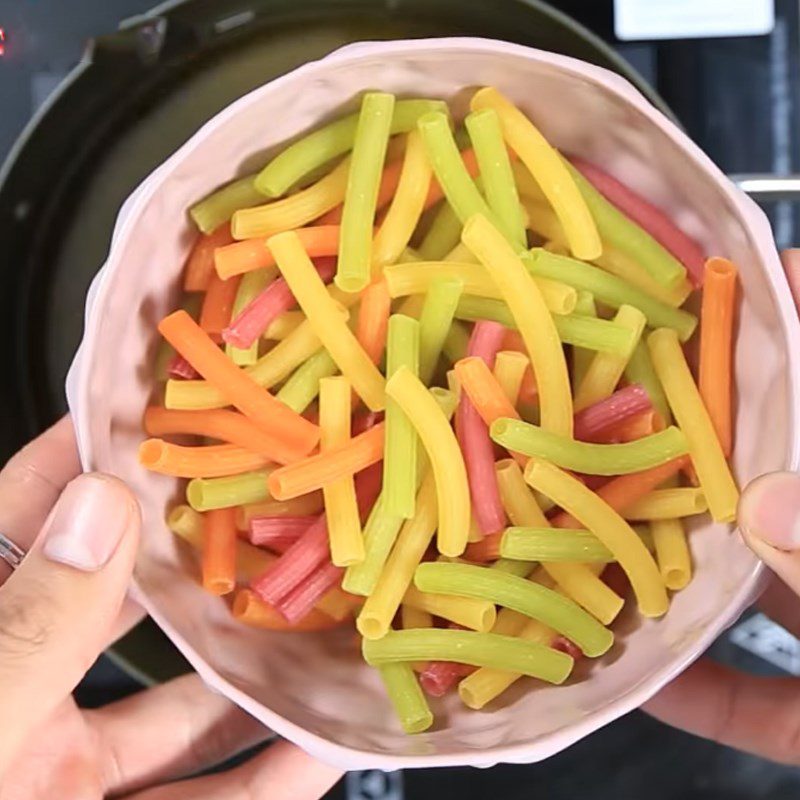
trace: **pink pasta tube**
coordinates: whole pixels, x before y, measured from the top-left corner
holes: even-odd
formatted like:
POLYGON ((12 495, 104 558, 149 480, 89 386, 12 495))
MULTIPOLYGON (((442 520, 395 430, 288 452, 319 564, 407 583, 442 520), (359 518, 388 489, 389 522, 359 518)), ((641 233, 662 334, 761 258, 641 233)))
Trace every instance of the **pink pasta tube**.
POLYGON ((328 533, 324 515, 321 515, 291 547, 264 573, 251 581, 251 588, 262 600, 270 605, 275 605, 294 588, 308 577, 329 558, 328 533))
POLYGON ((476 669, 468 665, 452 662, 432 661, 419 673, 419 682, 423 689, 429 696, 438 698, 443 696, 452 689, 459 680, 474 671, 476 669))
POLYGON ((280 553, 284 552, 298 540, 311 526, 317 522, 318 516, 286 516, 258 517, 251 518, 249 526, 249 539, 252 544, 270 549, 280 553))
POLYGON ((618 390, 608 397, 599 401, 577 413, 574 418, 574 439, 589 442, 597 442, 606 441, 606 435, 609 429, 636 416, 641 413, 652 410, 652 406, 649 396, 644 388, 638 384, 632 384, 622 389, 618 390))
MULTIPOLYGON (((489 435, 488 428, 469 398, 463 392, 456 414, 456 433, 466 466, 473 513, 483 536, 502 530, 507 524, 507 518, 500 496, 494 464, 494 445, 489 435)), ((502 345, 506 331, 498 322, 480 321, 475 324, 468 346, 468 355, 481 357, 492 370, 496 354, 502 345)))
MULTIPOLYGON (((266 572, 251 581, 251 588, 263 601, 280 609, 280 602, 310 577, 320 567, 329 562, 330 554, 327 525, 323 513, 304 533, 266 572)), ((381 465, 374 465, 360 472, 355 479, 359 511, 363 517, 375 502, 381 486, 381 465)))
POLYGON ((175 354, 169 362, 167 368, 168 378, 182 380, 191 380, 199 378, 199 374, 189 362, 182 355, 175 354))
MULTIPOLYGON (((222 338, 226 343, 238 348, 249 348, 266 331, 269 326, 280 314, 295 308, 297 303, 284 278, 279 278, 271 283, 252 300, 222 332, 222 338)), ((319 258, 315 265, 322 280, 327 284, 331 281, 336 271, 336 258, 319 258)))
POLYGON ((292 624, 302 619, 310 612, 321 597, 334 587, 340 585, 344 572, 344 568, 337 567, 328 561, 320 566, 306 579, 285 596, 276 606, 277 610, 292 624))

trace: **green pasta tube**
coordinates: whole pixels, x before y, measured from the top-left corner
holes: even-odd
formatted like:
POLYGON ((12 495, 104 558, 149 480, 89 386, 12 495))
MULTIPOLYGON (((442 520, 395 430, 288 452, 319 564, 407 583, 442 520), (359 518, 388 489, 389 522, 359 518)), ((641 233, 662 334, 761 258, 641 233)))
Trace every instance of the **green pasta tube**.
POLYGON ((469 333, 461 323, 454 321, 451 325, 443 344, 443 352, 446 358, 453 364, 462 358, 466 356, 469 342, 469 333))
POLYGON ((512 243, 523 249, 527 244, 525 225, 507 148, 503 138, 501 126, 496 111, 488 108, 470 114, 466 117, 465 124, 471 139, 479 167, 483 188, 489 207, 496 217, 501 230, 512 243))
MULTIPOLYGON (((411 422, 396 402, 388 397, 386 409, 386 425, 382 496, 385 500, 387 513, 409 519, 414 515, 416 487, 416 472, 418 437, 411 422)), ((400 367, 405 366, 416 376, 419 371, 419 322, 402 314, 394 314, 389 319, 386 355, 386 375, 388 380, 400 367)))
POLYGON ((509 450, 543 459, 564 469, 595 475, 622 475, 640 471, 663 464, 688 452, 688 443, 681 430, 673 426, 654 434, 623 444, 599 444, 579 442, 516 419, 500 418, 491 424, 490 433, 492 440, 509 450))
POLYGON ((434 281, 426 295, 419 320, 419 377, 425 385, 430 384, 444 344, 450 330, 456 308, 463 289, 463 282, 458 279, 442 278, 434 281))
POLYGON ((423 563, 417 568, 414 579, 415 585, 422 591, 489 600, 501 606, 509 608, 544 623, 568 638, 581 648, 585 655, 592 657, 600 656, 609 650, 614 640, 614 634, 572 600, 535 582, 484 567, 453 563, 423 563))
MULTIPOLYGON (((572 381, 573 393, 579 387, 594 357, 594 353, 591 349, 575 346, 572 352, 572 381)), ((577 292, 577 299, 574 314, 577 315, 596 319, 597 315, 593 294, 582 290, 577 292)))
MULTIPOLYGON (((359 119, 359 113, 354 113, 329 124, 300 139, 281 151, 256 177, 255 186, 262 196, 279 197, 310 173, 353 148, 359 119)), ((446 102, 434 100, 410 99, 397 101, 394 106, 389 130, 391 135, 408 132, 414 128, 420 116, 435 110, 447 111, 446 102)))
POLYGON ((235 211, 261 204, 264 200, 263 194, 257 190, 254 184, 255 175, 251 174, 240 179, 235 180, 204 198, 189 209, 189 215, 202 233, 209 234, 221 225, 231 219, 235 211))
MULTIPOLYGON (((274 278, 276 274, 276 268, 262 268, 244 274, 241 279, 234 302, 231 314, 231 320, 235 319, 241 312, 274 278)), ((250 347, 240 348, 230 344, 226 344, 226 354, 236 365, 245 366, 255 364, 258 358, 259 343, 257 338, 250 347)))
POLYGON ((429 728, 433 721, 433 716, 426 699, 412 668, 406 663, 388 663, 377 668, 389 698, 405 733, 410 734, 419 733, 429 728))
MULTIPOLYGON (((443 259, 460 241, 462 223, 450 204, 445 199, 438 208, 426 233, 415 253, 418 261, 437 261, 443 259)), ((398 263, 403 263, 404 258, 398 263)))
POLYGON ((515 575, 524 578, 530 574, 532 569, 532 565, 526 561, 522 560, 514 560, 507 558, 500 558, 492 564, 491 568, 507 574, 515 575))
POLYGON ((414 629, 405 631, 391 631, 379 640, 364 639, 362 643, 362 653, 367 663, 374 667, 392 663, 430 660, 455 662, 510 671, 533 677, 559 685, 569 676, 574 663, 573 659, 563 652, 517 638, 498 634, 442 629, 414 629))
POLYGON ((365 553, 364 561, 347 568, 342 581, 342 588, 349 593, 366 597, 372 592, 379 578, 384 565, 404 521, 400 515, 388 513, 385 493, 381 493, 370 513, 363 530, 365 553))
POLYGON ((501 227, 465 167, 449 126, 448 116, 441 112, 434 112, 419 118, 418 127, 422 135, 433 170, 448 202, 455 212, 462 225, 473 215, 482 214, 497 227, 501 227))
POLYGON ((325 348, 318 351, 297 368, 284 384, 276 395, 277 399, 296 412, 302 414, 319 394, 319 383, 322 378, 335 376, 339 371, 337 366, 325 348))
POLYGON ((379 92, 369 92, 364 95, 353 145, 352 158, 343 207, 335 284, 342 290, 348 292, 359 292, 370 282, 373 230, 377 198, 390 130, 395 99, 393 95, 379 92))
POLYGON ((668 288, 674 287, 686 279, 686 269, 679 261, 641 227, 632 221, 610 202, 574 167, 564 158, 563 160, 588 207, 603 241, 632 257, 655 281, 668 288))
MULTIPOLYGON (((368 596, 373 592, 402 525, 405 520, 401 516, 388 513, 384 493, 382 492, 372 509, 363 530, 365 553, 364 561, 346 568, 341 587, 350 593, 362 596, 368 596)), ((452 416, 458 401, 452 392, 438 387, 434 387, 429 390, 449 420, 452 416)), ((423 449, 418 445, 415 492, 419 490, 427 465, 427 457, 423 449)))
POLYGON ((689 339, 697 326, 697 318, 688 312, 674 308, 653 298, 625 281, 598 268, 574 259, 549 252, 540 248, 536 248, 520 255, 529 271, 536 277, 546 277, 592 293, 597 301, 616 308, 626 304, 638 308, 645 316, 650 327, 667 327, 675 330, 683 343, 689 339))
POLYGON ((196 511, 201 512, 263 501, 269 498, 267 483, 270 470, 261 470, 233 476, 214 478, 196 478, 188 482, 186 490, 187 503, 196 511))
MULTIPOLYGON (((629 329, 613 322, 583 315, 570 314, 566 315, 554 314, 552 318, 559 336, 562 342, 590 350, 622 355, 629 353, 634 340, 634 333, 629 329)), ((463 295, 456 306, 455 316, 459 319, 470 321, 486 319, 496 321, 510 328, 516 328, 516 324, 507 306, 503 301, 469 295, 463 295)))
POLYGON ((666 395, 652 363, 648 347, 644 339, 647 337, 642 337, 636 346, 626 366, 624 374, 629 383, 637 383, 645 388, 653 406, 663 418, 665 424, 669 425, 672 420, 671 410, 666 395))
POLYGON ((564 529, 521 527, 509 527, 503 534, 500 545, 500 554, 506 558, 521 561, 540 561, 544 562, 561 561, 594 562, 606 563, 615 561, 612 552, 589 531, 580 529, 564 529))

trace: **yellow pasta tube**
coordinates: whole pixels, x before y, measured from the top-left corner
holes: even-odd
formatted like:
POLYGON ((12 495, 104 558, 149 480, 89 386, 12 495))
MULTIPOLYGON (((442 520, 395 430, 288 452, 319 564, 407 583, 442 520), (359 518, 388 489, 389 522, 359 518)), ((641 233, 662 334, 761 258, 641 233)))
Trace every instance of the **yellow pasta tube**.
POLYGON ((556 328, 543 300, 541 292, 523 264, 503 235, 484 217, 477 214, 467 221, 462 232, 462 239, 484 265, 501 292, 517 325, 531 360, 538 387, 541 425, 545 429, 571 438, 573 430, 573 402, 566 360, 556 328))
MULTIPOLYGON (((605 625, 610 624, 622 608, 624 601, 587 566, 576 562, 552 562, 541 565, 547 574, 557 583, 564 593, 605 625)), ((524 527, 549 527, 549 523, 526 484, 519 466, 510 458, 496 463, 497 480, 502 503, 513 525, 524 527)))
POLYGON ((664 614, 668 607, 668 599, 663 580, 656 564, 641 539, 624 519, 601 498, 576 479, 555 466, 543 461, 532 461, 527 465, 524 477, 527 483, 553 500, 605 544, 627 574, 636 596, 640 612, 647 617, 658 617, 664 614))
MULTIPOLYGON (((383 272, 391 298, 427 293, 435 280, 443 278, 456 279, 462 281, 464 294, 502 300, 503 296, 498 286, 483 266, 477 263, 449 261, 421 262, 398 264, 387 267, 383 272)), ((549 311, 558 314, 571 314, 577 302, 577 293, 575 289, 560 282, 544 278, 533 278, 549 311)))
POLYGON ((270 236, 301 227, 318 218, 344 201, 351 159, 347 157, 333 171, 311 186, 286 198, 259 206, 239 210, 234 213, 231 222, 231 231, 234 239, 245 239, 270 236))
MULTIPOLYGON (((322 487, 332 562, 335 566, 346 567, 363 561, 365 551, 353 478, 350 474, 322 487)), ((349 381, 342 377, 328 377, 319 380, 319 398, 320 451, 324 452, 346 443, 351 436, 351 389, 349 381)))
POLYGON ((575 412, 580 411, 595 403, 608 397, 614 392, 622 376, 629 359, 643 332, 646 322, 644 314, 633 306, 622 305, 614 318, 615 323, 632 331, 634 335, 630 347, 625 354, 619 355, 603 352, 597 353, 591 362, 577 390, 575 398, 575 412))
POLYGON ((533 176, 561 222, 570 249, 576 258, 583 260, 592 260, 602 253, 602 245, 595 222, 575 182, 558 153, 524 114, 496 89, 486 86, 473 96, 470 106, 473 111, 489 108, 494 109, 500 119, 504 138, 533 176))
POLYGON ((691 558, 683 524, 680 519, 665 519, 653 521, 650 526, 656 554, 656 560, 666 587, 674 592, 684 588, 692 579, 692 567, 691 558))
POLYGON ((432 538, 437 522, 436 485, 433 474, 430 470, 423 481, 417 496, 414 517, 404 523, 377 583, 374 589, 365 602, 356 620, 356 625, 361 635, 368 639, 379 639, 388 632, 395 614, 408 588, 412 583, 413 576, 432 538))
POLYGON ((512 406, 516 407, 518 402, 520 390, 525 372, 530 362, 525 354, 515 351, 499 351, 495 358, 494 375, 512 406))
POLYGON ((407 590, 402 600, 403 606, 407 605, 457 624, 463 627, 481 632, 489 632, 494 626, 497 614, 495 606, 489 601, 449 595, 422 592, 412 585, 407 590))
POLYGON ((471 263, 478 263, 478 261, 466 245, 459 241, 457 245, 444 257, 444 262, 471 263))
POLYGON ((670 329, 663 328, 655 331, 647 338, 653 364, 676 420, 686 436, 692 461, 703 489, 713 518, 718 522, 732 522, 736 517, 739 494, 709 415, 704 405, 681 348, 676 332, 670 329))
POLYGON ((299 311, 288 311, 281 314, 272 321, 263 334, 263 339, 270 340, 281 341, 284 339, 305 321, 305 315, 299 311))
POLYGON ((654 490, 630 505, 626 505, 623 511, 623 516, 628 520, 658 520, 675 519, 702 513, 708 510, 708 505, 702 489, 691 487, 684 488, 668 488, 654 490))
POLYGON ((384 272, 384 276, 390 296, 396 298, 409 295, 422 294, 427 292, 435 279, 459 279, 463 284, 463 291, 468 294, 498 299, 502 299, 498 289, 485 269, 478 263, 447 261, 419 261, 421 262, 397 264, 387 267, 384 272))
POLYGON ((296 233, 290 230, 268 239, 268 245, 274 256, 283 276, 314 331, 323 343, 340 370, 369 408, 374 411, 382 410, 385 406, 385 381, 337 310, 336 303, 327 291, 296 233))
POLYGON ((439 519, 438 524, 437 545, 440 553, 447 556, 459 556, 464 550, 467 543, 471 507, 466 470, 458 443, 446 416, 432 395, 413 373, 405 367, 400 367, 386 384, 386 392, 401 408, 413 424, 429 458, 436 486, 439 519))
POLYGON ((403 605, 401 608, 401 621, 402 627, 406 630, 416 628, 426 628, 433 627, 433 618, 431 614, 409 605, 403 605))
POLYGON ((407 146, 398 185, 390 207, 373 241, 372 250, 372 269, 374 278, 387 265, 394 263, 398 260, 409 242, 423 210, 429 187, 432 170, 419 132, 415 130, 408 134, 407 146))
MULTIPOLYGON (((458 686, 459 697, 466 706, 476 710, 481 709, 488 703, 501 694, 523 675, 520 673, 484 667, 477 670, 462 680, 458 686)), ((537 620, 528 620, 526 625, 516 634, 512 634, 523 640, 547 646, 551 645, 556 636, 555 631, 537 620)))
POLYGON ((199 550, 202 549, 203 535, 203 518, 201 513, 196 511, 187 505, 176 505, 169 513, 166 520, 168 528, 174 533, 186 541, 193 547, 199 550))

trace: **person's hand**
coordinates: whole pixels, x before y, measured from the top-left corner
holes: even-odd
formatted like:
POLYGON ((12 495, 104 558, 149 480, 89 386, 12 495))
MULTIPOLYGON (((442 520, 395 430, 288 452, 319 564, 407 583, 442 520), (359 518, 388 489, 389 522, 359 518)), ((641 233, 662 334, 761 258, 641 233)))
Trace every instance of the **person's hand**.
MULTIPOLYGON (((800 764, 800 679, 785 677, 756 677, 703 658, 676 679, 643 707, 647 712, 671 725, 736 748, 787 764, 800 764)), ((775 574, 758 604, 763 611, 792 634, 800 637, 800 488, 800 475, 782 472, 759 477, 746 488, 739 505, 738 523, 745 541, 775 574)), ((783 252, 782 258, 796 305, 800 310, 800 249, 783 252)))
POLYGON ((169 783, 207 768, 271 736, 266 728, 222 697, 207 690, 196 675, 186 676, 97 710, 80 711, 70 694, 100 652, 141 617, 143 612, 124 600, 139 538, 139 504, 124 484, 108 475, 81 474, 71 421, 66 417, 11 460, 0 475, 0 531, 29 553, 13 575, 0 559, 0 800, 31 800, 36 799, 93 800, 109 796, 127 796, 142 800, 268 798, 272 800, 309 800, 320 797, 340 776, 340 772, 316 761, 287 742, 279 742, 229 772, 169 783))

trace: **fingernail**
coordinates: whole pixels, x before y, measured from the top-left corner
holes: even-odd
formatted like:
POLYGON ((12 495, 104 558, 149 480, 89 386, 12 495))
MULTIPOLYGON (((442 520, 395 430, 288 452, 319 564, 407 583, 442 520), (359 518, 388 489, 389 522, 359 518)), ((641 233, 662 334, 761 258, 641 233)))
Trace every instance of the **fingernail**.
POLYGON ((740 502, 739 523, 746 532, 761 539, 774 547, 786 550, 794 550, 800 548, 800 475, 787 472, 780 472, 763 476, 752 482, 747 488, 740 502))
POLYGON ((48 559, 69 565, 84 571, 95 571, 102 568, 111 559, 127 529, 133 510, 133 502, 130 494, 123 484, 112 478, 97 474, 87 474, 78 477, 67 485, 45 525, 43 553, 48 559))

